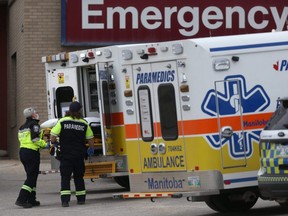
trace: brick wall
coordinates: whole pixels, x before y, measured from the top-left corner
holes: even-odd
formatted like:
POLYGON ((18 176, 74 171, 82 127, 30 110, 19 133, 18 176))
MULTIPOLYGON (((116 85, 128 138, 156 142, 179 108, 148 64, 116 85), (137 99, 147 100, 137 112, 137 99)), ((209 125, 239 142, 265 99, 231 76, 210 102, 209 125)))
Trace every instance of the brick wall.
POLYGON ((41 123, 48 118, 47 108, 46 85, 44 65, 41 61, 41 57, 66 51, 85 49, 85 47, 61 47, 61 0, 15 0, 9 5, 9 9, 8 56, 8 94, 12 101, 9 98, 8 118, 8 150, 10 157, 14 158, 18 157, 19 144, 17 138, 18 129, 25 120, 22 113, 24 108, 31 106, 36 107, 40 115, 41 123), (13 61, 11 58, 16 52, 16 74, 13 76, 13 61))
POLYGON ((44 67, 41 61, 41 57, 53 53, 57 53, 62 51, 60 38, 61 28, 60 16, 61 10, 61 1, 57 0, 42 1, 36 0, 15 0, 9 7, 9 45, 8 52, 9 96, 16 97, 15 104, 9 100, 8 141, 8 151, 11 158, 18 158, 19 144, 17 138, 18 129, 25 120, 22 113, 23 109, 30 106, 37 107, 41 119, 47 120, 46 85, 44 67), (9 59, 16 53, 16 78, 13 74, 13 60, 9 59), (16 83, 16 89, 14 85, 16 83))
POLYGON ((6 126, 7 120, 7 105, 6 107, 7 101, 7 51, 7 5, 5 4, 0 4, 0 21, 1 19, 0 26, 0 74, 1 78, 0 83, 0 97, 3 104, 0 108, 1 113, 3 113, 0 117, 0 122, 2 123, 0 126, 0 133, 1 139, 0 146, 0 150, 7 150, 7 124, 6 126))

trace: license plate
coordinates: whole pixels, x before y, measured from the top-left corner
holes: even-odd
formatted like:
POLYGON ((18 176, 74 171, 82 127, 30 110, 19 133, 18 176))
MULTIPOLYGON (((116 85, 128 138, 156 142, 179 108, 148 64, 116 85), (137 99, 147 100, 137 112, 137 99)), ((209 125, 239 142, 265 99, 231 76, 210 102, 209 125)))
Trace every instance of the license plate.
POLYGON ((284 158, 288 158, 288 145, 280 145, 280 144, 276 146, 276 157, 284 158))

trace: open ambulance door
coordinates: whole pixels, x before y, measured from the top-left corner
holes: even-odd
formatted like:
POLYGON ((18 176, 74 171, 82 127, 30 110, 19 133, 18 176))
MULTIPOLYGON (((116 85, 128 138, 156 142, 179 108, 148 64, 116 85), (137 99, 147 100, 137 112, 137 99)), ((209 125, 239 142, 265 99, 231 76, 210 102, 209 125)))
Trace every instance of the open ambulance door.
POLYGON ((55 69, 49 72, 48 73, 48 79, 49 105, 51 110, 51 114, 50 118, 60 118, 64 116, 66 111, 69 110, 69 106, 73 99, 78 100, 79 100, 79 89, 77 79, 77 68, 65 68, 61 69, 55 69))
POLYGON ((112 127, 111 109, 110 104, 110 94, 115 88, 115 84, 113 74, 112 76, 111 71, 114 67, 110 67, 109 63, 105 62, 106 63, 99 62, 101 63, 97 63, 96 67, 97 85, 99 108, 100 121, 102 126, 101 129, 102 145, 103 151, 103 155, 112 155, 114 154, 113 150, 112 127))
POLYGON ((247 165, 246 156, 247 148, 245 136, 244 131, 242 111, 241 92, 241 81, 236 79, 231 80, 215 81, 216 102, 216 106, 218 121, 218 126, 219 132, 222 163, 223 168, 227 168, 242 167, 247 165), (220 94, 219 92, 226 92, 227 95, 220 94))
MULTIPOLYGON (((140 132, 138 135, 138 142, 140 153, 140 161, 142 173, 146 173, 163 172, 163 175, 168 172, 172 175, 171 171, 182 171, 186 170, 185 148, 183 137, 183 130, 180 100, 178 91, 179 89, 176 61, 168 61, 166 62, 152 63, 145 64, 133 65, 133 71, 134 89, 136 100, 136 110, 138 114, 137 123, 140 127, 140 132)), ((149 175, 153 177, 153 173, 149 175)))

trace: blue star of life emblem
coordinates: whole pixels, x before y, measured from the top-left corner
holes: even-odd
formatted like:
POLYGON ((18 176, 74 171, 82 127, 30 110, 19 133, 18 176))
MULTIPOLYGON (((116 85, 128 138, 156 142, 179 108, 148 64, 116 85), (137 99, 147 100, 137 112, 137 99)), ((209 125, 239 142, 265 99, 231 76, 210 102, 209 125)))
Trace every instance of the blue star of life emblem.
MULTIPOLYGON (((224 117, 236 115, 240 115, 250 113, 258 113, 265 110, 270 104, 270 100, 262 85, 256 85, 250 89, 247 88, 245 78, 241 75, 235 75, 233 76, 227 76, 223 82, 219 82, 215 88, 208 91, 202 103, 201 108, 203 112, 210 116, 224 117)), ((259 137, 261 130, 246 131, 242 132, 242 131, 234 131, 232 138, 220 138, 219 133, 207 135, 206 138, 211 147, 217 149, 226 145, 228 146, 230 156, 235 159, 239 159, 251 156, 253 152, 253 141, 259 142, 259 137)))

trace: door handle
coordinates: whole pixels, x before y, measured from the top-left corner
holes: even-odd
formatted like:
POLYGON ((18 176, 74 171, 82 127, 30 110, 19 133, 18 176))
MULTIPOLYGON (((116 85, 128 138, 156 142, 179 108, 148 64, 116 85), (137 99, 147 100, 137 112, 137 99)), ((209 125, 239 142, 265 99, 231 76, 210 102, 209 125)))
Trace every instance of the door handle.
POLYGON ((154 153, 154 155, 158 153, 158 149, 157 144, 153 143, 150 145, 150 150, 153 155, 154 153))
POLYGON ((233 130, 231 126, 225 126, 221 128, 221 138, 231 138, 233 134, 233 130))
POLYGON ((165 154, 166 152, 166 147, 164 143, 160 143, 158 149, 160 154, 165 154))

